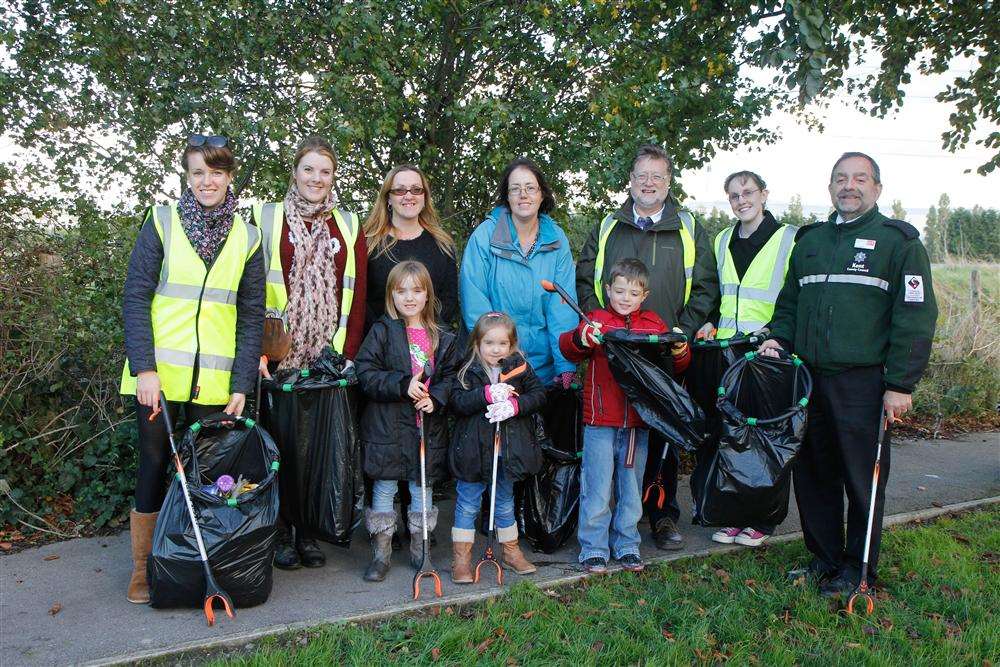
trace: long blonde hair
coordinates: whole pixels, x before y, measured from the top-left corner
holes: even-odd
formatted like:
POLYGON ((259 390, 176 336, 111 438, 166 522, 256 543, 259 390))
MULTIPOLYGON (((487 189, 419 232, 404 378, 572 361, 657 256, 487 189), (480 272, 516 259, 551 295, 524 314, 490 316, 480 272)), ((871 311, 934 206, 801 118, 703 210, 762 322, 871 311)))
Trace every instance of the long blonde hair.
POLYGON ((418 216, 418 222, 435 240, 442 252, 454 259, 456 252, 455 242, 442 227, 434 206, 428 179, 418 167, 410 164, 403 164, 395 167, 387 174, 371 210, 364 224, 364 228, 369 254, 373 258, 390 251, 398 240, 392 235, 392 223, 388 197, 395 175, 405 171, 412 171, 419 176, 425 195, 424 206, 418 216))
POLYGON ((505 328, 510 342, 510 354, 521 353, 518 343, 518 337, 516 325, 512 318, 505 313, 495 311, 486 313, 479 317, 469 336, 469 357, 458 372, 457 377, 462 387, 468 389, 465 380, 468 370, 474 362, 479 362, 485 370, 487 365, 479 351, 479 344, 489 331, 495 328, 501 327, 505 328))
POLYGON ((298 146, 292 162, 288 187, 291 188, 295 183, 295 173, 299 164, 303 157, 309 153, 314 152, 327 157, 331 160, 333 167, 334 174, 336 174, 338 164, 334 149, 329 141, 324 137, 317 135, 311 135, 302 140, 298 146))
POLYGON ((431 356, 436 352, 440 339, 441 329, 437 322, 437 315, 440 310, 440 303, 435 295, 433 284, 429 272, 423 263, 413 260, 406 260, 393 267, 388 275, 385 299, 385 311, 392 319, 400 319, 393 300, 393 292, 408 278, 412 278, 416 284, 424 288, 427 295, 427 301, 419 316, 421 324, 426 331, 431 342, 431 356))

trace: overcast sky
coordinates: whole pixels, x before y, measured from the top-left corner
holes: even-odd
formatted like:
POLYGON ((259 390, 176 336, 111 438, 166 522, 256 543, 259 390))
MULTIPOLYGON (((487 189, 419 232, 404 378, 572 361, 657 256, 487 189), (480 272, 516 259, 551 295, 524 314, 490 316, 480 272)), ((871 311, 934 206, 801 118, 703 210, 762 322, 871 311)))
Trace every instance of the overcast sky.
MULTIPOLYGON (((948 119, 952 106, 939 103, 933 99, 957 73, 966 74, 964 70, 956 68, 941 76, 923 77, 913 71, 913 82, 907 86, 903 110, 883 119, 873 118, 842 102, 835 103, 822 113, 824 132, 811 131, 785 114, 773 115, 766 124, 782 128, 783 140, 772 146, 719 153, 707 168, 683 175, 684 188, 694 199, 688 204, 711 209, 730 210, 721 189, 725 176, 744 168, 759 173, 766 181, 770 192, 769 207, 776 212, 782 211, 792 195, 799 195, 807 212, 825 213, 831 206, 826 187, 833 161, 846 150, 858 150, 872 155, 881 167, 883 186, 880 207, 888 211, 893 200, 899 199, 908 211, 908 220, 921 227, 927 208, 937 204, 940 194, 948 193, 952 207, 980 205, 989 208, 1000 208, 1000 171, 985 177, 975 173, 975 168, 987 160, 991 152, 973 144, 954 155, 942 149, 940 136, 948 127, 948 119)), ((984 126, 974 136, 985 136, 984 126)))

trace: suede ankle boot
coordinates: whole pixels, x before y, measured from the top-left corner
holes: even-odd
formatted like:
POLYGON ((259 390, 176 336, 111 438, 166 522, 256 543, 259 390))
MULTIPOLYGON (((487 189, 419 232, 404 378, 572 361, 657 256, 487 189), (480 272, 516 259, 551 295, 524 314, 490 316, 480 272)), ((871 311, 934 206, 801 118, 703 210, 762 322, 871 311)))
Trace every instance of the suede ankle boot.
POLYGON ((367 529, 372 537, 373 556, 363 575, 364 581, 377 582, 384 580, 390 568, 390 562, 392 550, 391 541, 395 530, 396 516, 395 512, 374 512, 368 508, 365 516, 367 529))
POLYGON ((472 550, 474 545, 475 529, 463 529, 452 527, 452 535, 453 557, 451 569, 451 577, 453 582, 457 584, 464 584, 473 583, 472 550))
POLYGON ((127 592, 127 600, 132 603, 139 604, 149 603, 149 588, 147 578, 147 559, 151 552, 152 538, 156 522, 159 512, 147 513, 141 513, 134 510, 130 513, 130 529, 133 570, 127 592))
POLYGON ((497 537, 502 546, 502 563, 514 570, 517 574, 522 575, 534 573, 537 569, 524 555, 519 548, 517 526, 516 524, 509 527, 497 529, 497 537))

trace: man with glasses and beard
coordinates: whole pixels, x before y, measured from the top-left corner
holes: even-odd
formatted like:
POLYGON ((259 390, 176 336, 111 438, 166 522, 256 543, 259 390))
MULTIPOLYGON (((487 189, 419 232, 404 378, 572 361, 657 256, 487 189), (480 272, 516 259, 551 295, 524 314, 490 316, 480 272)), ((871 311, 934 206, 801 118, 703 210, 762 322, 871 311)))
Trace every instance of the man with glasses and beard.
MULTIPOLYGON (((592 229, 583 248, 576 267, 576 285, 580 304, 586 313, 604 306, 605 287, 611 267, 622 259, 637 258, 649 269, 649 296, 644 305, 666 322, 677 322, 689 338, 707 319, 719 297, 718 280, 710 237, 687 210, 683 209, 669 193, 673 167, 671 159, 660 146, 645 144, 637 150, 629 176, 630 194, 618 210, 608 215, 592 229)), ((645 507, 657 548, 671 550, 683 549, 683 539, 677 529, 680 511, 676 500, 678 457, 677 448, 671 448, 664 466, 664 481, 668 499, 661 510, 652 497, 645 507)), ((650 433, 646 469, 640 481, 642 489, 654 476, 662 454, 663 440, 655 431, 650 433)))
MULTIPOLYGON (((824 596, 848 596, 859 584, 869 510, 872 478, 881 413, 890 425, 912 407, 911 394, 928 363, 937 314, 929 260, 917 230, 908 223, 883 216, 876 204, 882 190, 878 165, 866 153, 845 152, 834 165, 828 186, 835 212, 828 221, 803 227, 798 233, 784 285, 776 303, 769 340, 761 346, 761 353, 776 356, 780 350, 793 351, 808 364, 814 378, 806 437, 793 467, 794 486, 807 548, 814 558, 802 572, 816 579, 824 596), (845 490, 849 502, 845 540, 843 520, 845 490)), ((869 585, 875 580, 890 456, 888 431, 883 441, 869 562, 869 585)))

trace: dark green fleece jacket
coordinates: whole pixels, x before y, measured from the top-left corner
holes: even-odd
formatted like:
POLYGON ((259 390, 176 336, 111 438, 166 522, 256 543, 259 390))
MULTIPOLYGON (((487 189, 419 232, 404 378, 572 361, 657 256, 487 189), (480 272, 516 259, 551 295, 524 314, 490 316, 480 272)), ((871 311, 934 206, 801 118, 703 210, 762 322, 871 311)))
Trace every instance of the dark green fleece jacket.
POLYGON ((858 219, 837 225, 835 214, 828 221, 801 228, 791 257, 785 283, 776 303, 771 329, 772 337, 789 346, 818 374, 831 374, 855 367, 883 365, 886 388, 910 394, 927 366, 936 323, 937 311, 928 256, 916 229, 908 223, 887 218, 876 207, 858 219))

